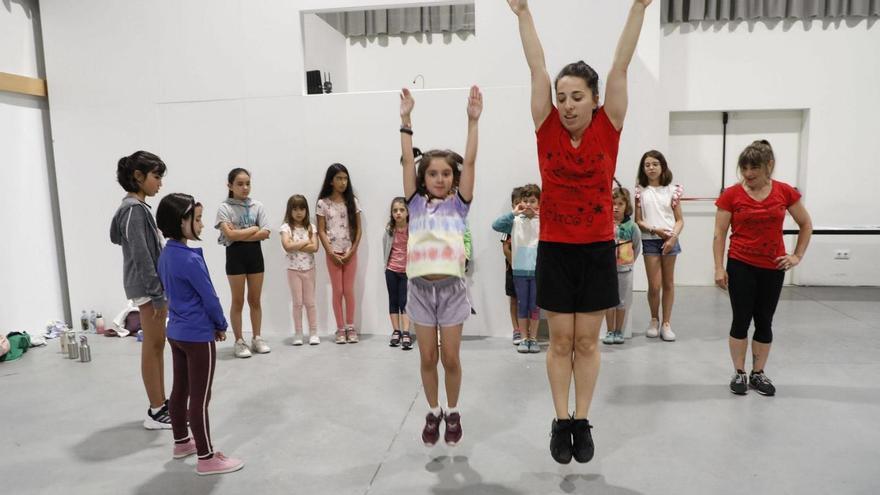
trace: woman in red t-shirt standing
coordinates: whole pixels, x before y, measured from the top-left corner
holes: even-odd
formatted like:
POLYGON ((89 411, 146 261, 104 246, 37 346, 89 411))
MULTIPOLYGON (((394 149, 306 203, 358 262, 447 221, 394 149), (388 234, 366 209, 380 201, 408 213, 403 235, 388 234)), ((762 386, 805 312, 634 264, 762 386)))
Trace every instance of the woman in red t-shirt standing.
POLYGON ((729 339, 729 346, 735 372, 730 384, 730 391, 743 396, 750 387, 762 395, 773 396, 776 389, 764 372, 772 340, 772 321, 780 295, 785 272, 798 264, 804 256, 812 234, 811 219, 802 202, 800 193, 790 185, 771 179, 775 161, 772 148, 766 140, 752 142, 740 155, 738 162, 742 182, 726 189, 716 202, 717 208, 713 248, 715 263, 715 284, 729 292, 733 315, 729 339), (794 253, 786 254, 782 233, 786 210, 790 213, 800 228, 794 253), (752 343, 753 367, 748 379, 744 371, 748 341, 748 329, 753 318, 755 326, 752 343), (723 263, 723 256, 728 229, 732 229, 726 272, 723 263))
POLYGON ((598 74, 582 60, 565 66, 555 80, 556 107, 542 49, 526 0, 508 0, 511 9, 517 15, 521 40, 531 75, 531 111, 536 130, 539 162, 543 192, 540 213, 540 236, 536 270, 538 306, 545 310, 550 328, 550 347, 547 354, 547 368, 556 416, 551 427, 550 452, 555 461, 566 464, 574 457, 578 462, 587 462, 593 457, 594 447, 587 417, 600 366, 598 337, 605 309, 619 305, 611 186, 615 171, 619 139, 627 107, 627 70, 636 47, 649 0, 634 0, 618 44, 607 80, 604 106, 599 105, 598 74), (575 383, 575 414, 569 415, 569 391, 573 374, 575 383))

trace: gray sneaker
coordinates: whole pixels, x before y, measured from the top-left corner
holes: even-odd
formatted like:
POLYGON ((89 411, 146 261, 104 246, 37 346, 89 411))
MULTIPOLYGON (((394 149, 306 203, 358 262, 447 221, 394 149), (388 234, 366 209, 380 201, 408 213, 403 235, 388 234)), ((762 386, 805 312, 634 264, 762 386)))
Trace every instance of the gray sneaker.
POLYGON ((523 339, 517 347, 517 352, 520 353, 528 353, 530 352, 530 348, 529 341, 528 339, 523 339))
POLYGON ((606 332, 606 336, 604 337, 603 342, 604 344, 611 345, 615 343, 615 334, 616 332, 610 330, 606 332))
POLYGON ((535 339, 531 339, 527 342, 529 342, 529 352, 532 353, 539 353, 541 352, 540 347, 538 343, 535 339))
POLYGON ((622 331, 616 331, 614 337, 614 344, 624 344, 625 340, 624 336, 622 331))

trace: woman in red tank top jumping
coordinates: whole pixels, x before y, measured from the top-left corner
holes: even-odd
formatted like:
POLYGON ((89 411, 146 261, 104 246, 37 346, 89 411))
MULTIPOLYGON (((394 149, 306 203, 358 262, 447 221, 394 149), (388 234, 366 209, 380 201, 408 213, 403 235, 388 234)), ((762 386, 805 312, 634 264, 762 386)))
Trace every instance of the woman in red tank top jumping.
POLYGON ((565 66, 555 79, 556 106, 542 47, 526 0, 506 0, 517 17, 522 44, 531 74, 531 111, 536 130, 539 163, 543 190, 540 218, 540 237, 536 270, 538 306, 545 310, 550 328, 550 347, 547 354, 547 369, 556 415, 551 427, 550 452, 555 461, 566 465, 573 458, 582 464, 593 458, 594 448, 588 414, 599 370, 600 360, 598 337, 605 309, 619 305, 617 281, 611 187, 615 171, 619 139, 627 107, 627 70, 635 50, 649 0, 634 0, 617 46, 606 84, 604 105, 599 105, 598 74, 582 60, 565 66), (569 391, 573 375, 575 384, 575 413, 569 414, 569 391))

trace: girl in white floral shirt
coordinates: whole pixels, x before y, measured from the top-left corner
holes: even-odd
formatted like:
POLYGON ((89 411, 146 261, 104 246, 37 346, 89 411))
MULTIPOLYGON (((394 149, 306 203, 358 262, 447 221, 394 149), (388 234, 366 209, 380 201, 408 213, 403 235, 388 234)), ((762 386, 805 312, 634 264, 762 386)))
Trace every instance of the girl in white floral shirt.
POLYGON ((295 328, 293 345, 298 346, 303 344, 302 310, 305 306, 309 327, 309 345, 318 345, 320 340, 317 334, 317 323, 315 299, 315 267, 314 254, 318 249, 318 240, 317 231, 310 221, 309 206, 305 197, 298 194, 290 197, 287 204, 284 221, 280 228, 281 244, 287 254, 287 276, 293 302, 292 314, 295 328))

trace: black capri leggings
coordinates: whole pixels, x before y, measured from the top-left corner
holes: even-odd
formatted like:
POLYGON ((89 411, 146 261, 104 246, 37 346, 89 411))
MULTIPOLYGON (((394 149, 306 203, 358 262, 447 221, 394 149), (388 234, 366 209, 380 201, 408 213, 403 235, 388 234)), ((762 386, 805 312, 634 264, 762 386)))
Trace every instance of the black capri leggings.
POLYGON ((736 339, 747 339, 750 322, 754 318, 755 330, 753 336, 753 340, 760 343, 770 344, 773 338, 772 329, 772 322, 783 284, 785 272, 781 270, 759 268, 734 259, 728 259, 727 267, 728 279, 728 289, 733 315, 730 336, 736 339))
POLYGON ((386 283, 389 296, 389 314, 405 314, 407 301, 407 277, 405 273, 394 272, 386 268, 385 273, 386 283))

